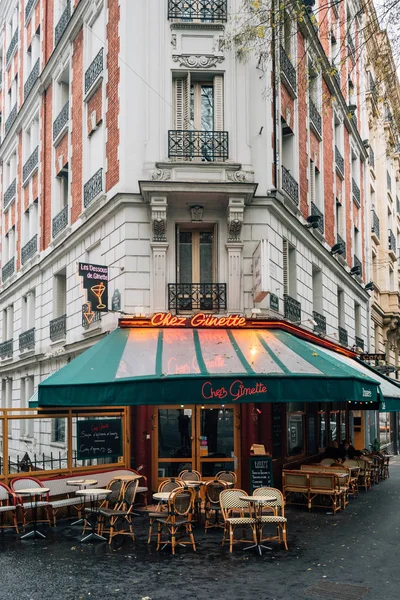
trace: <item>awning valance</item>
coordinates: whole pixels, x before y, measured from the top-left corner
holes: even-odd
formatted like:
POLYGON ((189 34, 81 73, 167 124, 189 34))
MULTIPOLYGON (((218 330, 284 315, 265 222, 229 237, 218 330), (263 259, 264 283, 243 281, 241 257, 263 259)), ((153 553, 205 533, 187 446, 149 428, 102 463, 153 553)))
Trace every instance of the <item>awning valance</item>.
POLYGON ((144 328, 117 329, 39 385, 38 406, 96 406, 194 403, 198 404, 240 402, 304 402, 377 401, 379 384, 375 379, 339 359, 336 354, 280 329, 175 329, 148 327, 144 328))

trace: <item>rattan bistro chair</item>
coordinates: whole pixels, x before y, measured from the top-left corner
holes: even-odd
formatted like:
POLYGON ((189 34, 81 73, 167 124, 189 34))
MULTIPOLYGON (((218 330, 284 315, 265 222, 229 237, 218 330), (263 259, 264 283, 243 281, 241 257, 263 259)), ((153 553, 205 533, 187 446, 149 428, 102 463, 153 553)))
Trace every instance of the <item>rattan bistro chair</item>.
POLYGON ((284 514, 284 500, 283 495, 280 490, 268 487, 262 487, 254 490, 253 495, 277 498, 276 500, 269 500, 262 505, 262 515, 261 519, 262 525, 267 524, 276 524, 276 536, 264 537, 261 531, 261 542, 266 541, 276 540, 280 543, 284 544, 286 550, 288 550, 287 539, 287 520, 284 514), (268 512, 272 512, 272 514, 264 514, 264 511, 268 512))
POLYGON ((221 510, 224 520, 224 533, 222 543, 223 546, 229 534, 229 544, 230 552, 232 552, 233 544, 240 542, 248 542, 248 539, 244 538, 244 530, 250 527, 255 544, 257 545, 256 520, 252 515, 250 505, 240 498, 248 495, 245 491, 238 489, 225 489, 220 494, 220 502, 221 510), (243 537, 235 539, 234 535, 235 531, 239 525, 242 529, 243 537))
POLYGON ((189 469, 188 470, 184 470, 180 472, 178 478, 185 482, 188 481, 201 481, 201 473, 195 470, 189 469))
POLYGON ((0 482, 0 529, 16 528, 15 529, 18 534, 17 509, 17 504, 16 497, 10 488, 4 483, 0 482), (12 515, 13 523, 12 525, 6 522, 7 513, 12 515))
POLYGON ((226 483, 235 485, 237 481, 237 476, 235 472, 227 470, 223 471, 221 471, 216 474, 215 478, 222 481, 226 482, 226 483))
MULTIPOLYGON (((106 487, 107 490, 111 490, 111 493, 106 496, 100 505, 96 510, 96 514, 98 518, 98 534, 100 531, 108 533, 108 530, 105 530, 104 525, 104 511, 118 508, 121 500, 121 495, 123 486, 123 482, 118 477, 110 480, 106 487), (103 509, 103 515, 101 512, 103 509)), ((89 515, 89 519, 94 517, 92 507, 85 507, 83 512, 89 515)), ((87 525, 90 523, 85 519, 84 521, 83 534, 85 533, 87 525)))
POLYGON ((172 554, 175 554, 175 549, 177 545, 192 545, 194 552, 196 548, 192 527, 192 517, 194 509, 195 493, 191 488, 183 487, 185 488, 179 488, 171 492, 168 502, 168 513, 163 519, 160 515, 156 520, 157 524, 157 550, 162 549, 169 544, 171 545, 172 554), (163 540, 163 531, 166 530, 167 536, 163 540), (190 539, 187 541, 183 541, 185 534, 190 539))
POLYGON ((100 508, 100 516, 101 520, 100 535, 102 535, 104 531, 104 525, 105 521, 109 520, 109 544, 111 544, 113 537, 117 535, 130 535, 133 541, 135 538, 132 523, 132 517, 134 516, 133 509, 138 486, 138 480, 134 480, 132 481, 128 481, 122 488, 119 500, 115 508, 100 508), (117 524, 121 524, 121 528, 117 529, 117 524), (124 528, 127 524, 128 529, 124 528))
POLYGON ((335 459, 329 458, 325 458, 320 461, 320 462, 321 465, 330 466, 338 463, 337 462, 335 459))
POLYGON ((224 523, 219 518, 219 516, 221 509, 219 497, 221 492, 225 489, 227 489, 227 485, 224 481, 215 479, 207 482, 205 488, 205 532, 211 528, 224 528, 224 523))
MULTIPOLYGON (((179 478, 172 478, 165 480, 160 483, 157 492, 171 492, 176 489, 184 487, 184 482, 179 478)), ((153 530, 153 525, 156 519, 160 517, 160 513, 163 512, 166 505, 164 505, 160 502, 156 507, 156 509, 148 512, 149 520, 148 545, 150 544, 152 536, 153 530)))

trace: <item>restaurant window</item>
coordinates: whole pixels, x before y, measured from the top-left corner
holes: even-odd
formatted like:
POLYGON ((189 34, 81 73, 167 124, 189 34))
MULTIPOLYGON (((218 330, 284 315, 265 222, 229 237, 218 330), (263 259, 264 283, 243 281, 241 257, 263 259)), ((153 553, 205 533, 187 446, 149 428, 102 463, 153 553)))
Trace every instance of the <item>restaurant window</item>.
POLYGON ((52 434, 51 441, 54 443, 65 443, 66 422, 66 418, 53 418, 52 421, 52 434))
POLYGON ((337 440, 340 445, 340 440, 338 437, 338 429, 337 425, 338 425, 337 421, 338 411, 331 411, 329 414, 329 420, 330 438, 330 442, 337 440))
POLYGON ((287 442, 288 456, 294 456, 303 453, 305 449, 305 438, 304 434, 305 426, 305 418, 304 403, 287 403, 287 417, 288 435, 287 442))
POLYGON ((327 445, 327 439, 326 418, 326 414, 324 410, 319 410, 319 448, 325 448, 327 445))
POLYGON ((341 409, 340 414, 340 435, 339 444, 347 438, 346 431, 346 411, 341 409))
POLYGON ((379 413, 379 424, 380 436, 379 438, 381 446, 390 443, 390 413, 385 413, 379 413))

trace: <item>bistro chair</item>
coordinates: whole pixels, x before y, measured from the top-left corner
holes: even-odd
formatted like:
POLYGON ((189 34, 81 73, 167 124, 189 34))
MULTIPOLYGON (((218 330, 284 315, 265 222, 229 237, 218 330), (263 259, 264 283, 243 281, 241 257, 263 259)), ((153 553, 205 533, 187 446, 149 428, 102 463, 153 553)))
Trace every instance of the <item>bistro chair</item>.
POLYGON ((336 473, 328 472, 319 473, 309 472, 310 500, 311 506, 314 506, 322 508, 326 508, 327 504, 317 504, 316 500, 321 501, 321 497, 327 497, 331 502, 331 508, 334 514, 343 507, 342 501, 343 491, 340 486, 339 478, 336 473))
POLYGON ((337 464, 336 460, 331 458, 325 458, 320 461, 321 466, 322 465, 330 466, 332 465, 337 464))
POLYGON ((171 545, 172 554, 175 555, 175 549, 177 545, 192 545, 194 551, 196 551, 196 547, 192 529, 192 517, 194 509, 195 495, 194 491, 190 488, 185 487, 174 490, 170 495, 168 502, 168 514, 164 519, 160 515, 157 519, 157 552, 162 544, 162 549, 169 544, 171 545), (167 537, 163 539, 163 531, 166 529, 167 537), (185 535, 189 537, 189 541, 182 541, 185 535), (178 539, 176 537, 180 534, 178 539))
MULTIPOLYGON (((108 533, 108 530, 104 530, 104 516, 105 512, 116 509, 118 508, 121 501, 121 497, 123 486, 122 480, 115 478, 110 480, 106 486, 106 490, 111 490, 111 493, 106 496, 97 510, 96 513, 98 517, 98 533, 103 532, 108 533)), ((94 517, 92 507, 84 507, 84 512, 94 517)), ((84 523, 83 534, 85 533, 88 522, 85 518, 84 523)))
POLYGON ((178 477, 183 481, 201 481, 201 476, 200 472, 191 469, 187 469, 180 472, 178 477))
POLYGON ((354 459, 357 465, 360 469, 359 476, 359 483, 363 486, 366 492, 372 487, 371 478, 371 471, 370 462, 364 459, 367 458, 365 457, 362 459, 354 459))
POLYGON ((217 528, 224 527, 224 522, 219 520, 219 515, 221 511, 220 500, 219 498, 222 491, 227 488, 226 483, 221 480, 216 479, 207 482, 205 486, 205 532, 211 528, 217 528))
POLYGON ((39 498, 46 498, 43 500, 39 500, 35 503, 33 503, 25 496, 18 495, 18 491, 27 488, 45 487, 39 479, 32 477, 20 477, 15 478, 11 482, 10 487, 17 497, 17 502, 22 511, 23 528, 24 530, 28 522, 27 522, 26 518, 28 514, 36 504, 37 508, 43 508, 46 516, 46 518, 37 518, 37 522, 40 523, 44 522, 51 526, 53 521, 52 511, 52 507, 49 501, 49 496, 48 492, 39 498))
POLYGON ((17 503, 15 494, 12 491, 6 484, 0 482, 0 529, 15 528, 16 532, 19 532, 18 528, 17 515, 17 503), (7 514, 12 514, 13 521, 13 525, 7 524, 6 519, 7 514))
POLYGON ((109 544, 111 544, 113 537, 117 535, 130 535, 133 541, 135 539, 132 524, 132 518, 134 515, 133 508, 136 496, 138 485, 138 480, 132 480, 134 481, 129 481, 123 486, 119 500, 115 508, 100 508, 101 525, 99 533, 102 535, 104 531, 104 523, 107 519, 109 522, 109 544), (116 527, 118 523, 122 524, 120 530, 116 527), (128 529, 124 528, 128 524, 128 529))
POLYGON ((224 520, 224 533, 222 543, 223 546, 229 534, 229 547, 231 552, 235 543, 244 543, 249 541, 244 536, 244 532, 246 527, 250 528, 252 533, 255 545, 257 542, 257 535, 256 531, 257 521, 251 514, 251 509, 248 503, 240 498, 248 495, 245 491, 238 489, 225 489, 220 494, 220 502, 221 510, 224 520), (242 538, 234 538, 235 531, 238 526, 242 527, 242 538))
POLYGON ((276 536, 263 537, 262 530, 261 533, 261 542, 276 540, 280 543, 284 544, 286 550, 288 550, 287 539, 287 527, 286 529, 287 520, 284 514, 284 500, 282 492, 278 489, 267 487, 262 487, 254 490, 253 495, 256 496, 271 496, 278 499, 267 501, 262 505, 262 510, 272 511, 273 514, 263 515, 262 513, 261 520, 262 525, 271 523, 276 525, 276 536))
POLYGON ((237 481, 237 475, 233 471, 225 470, 226 471, 221 471, 216 474, 215 478, 222 481, 226 482, 226 483, 235 485, 237 481))
MULTIPOLYGON (((177 478, 172 478, 165 480, 160 483, 157 492, 171 492, 179 488, 184 488, 184 483, 181 479, 177 478)), ((153 530, 153 525, 156 519, 160 517, 160 513, 164 512, 166 505, 161 502, 159 502, 156 507, 156 508, 148 513, 149 517, 149 523, 148 544, 150 544, 152 536, 153 530)))

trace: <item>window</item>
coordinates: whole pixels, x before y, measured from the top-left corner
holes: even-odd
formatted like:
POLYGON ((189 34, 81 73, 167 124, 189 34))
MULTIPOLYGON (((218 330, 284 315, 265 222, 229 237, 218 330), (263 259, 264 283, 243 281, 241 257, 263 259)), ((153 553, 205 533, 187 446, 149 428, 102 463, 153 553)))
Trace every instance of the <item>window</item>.
POLYGON ((282 22, 281 31, 281 44, 289 58, 291 58, 292 50, 292 35, 293 37, 292 28, 292 23, 290 14, 284 9, 281 14, 281 24, 282 22))
MULTIPOLYGON (((20 390, 20 400, 21 408, 29 408, 29 401, 32 397, 34 393, 34 376, 28 376, 26 377, 21 377, 20 382, 21 389, 20 390)), ((20 436, 23 438, 33 438, 34 434, 34 419, 19 419, 20 427, 20 436)))
POLYGON ((304 433, 305 427, 305 418, 304 403, 287 403, 287 421, 288 433, 287 444, 288 456, 292 456, 303 453, 305 449, 305 437, 304 433))
POLYGON ((35 307, 36 303, 35 298, 35 292, 36 291, 32 290, 22 297, 22 303, 21 326, 21 331, 24 332, 29 330, 35 327, 35 307))
POLYGON ((281 117, 281 128, 282 150, 282 165, 289 171, 293 171, 295 164, 295 136, 293 131, 288 122, 281 117))
POLYGON ((338 316, 338 323, 339 327, 344 327, 345 325, 345 308, 344 297, 344 293, 343 289, 339 288, 338 287, 337 294, 338 316))
POLYGON ((375 353, 379 353, 380 349, 380 342, 379 344, 380 337, 379 326, 376 322, 374 325, 374 347, 375 353))
POLYGON ((4 237, 4 243, 2 257, 2 264, 3 266, 15 256, 15 226, 13 226, 4 237))
POLYGON ((7 341, 13 339, 14 312, 14 308, 13 305, 9 305, 6 309, 3 310, 3 321, 2 340, 7 341))
POLYGON ((354 306, 355 322, 355 334, 357 337, 361 337, 361 305, 356 302, 355 302, 354 306))
POLYGON ((283 276, 284 294, 296 299, 297 293, 297 276, 296 272, 297 268, 296 259, 296 251, 295 247, 290 244, 287 240, 283 240, 283 276))
POLYGON ((323 313, 323 295, 322 274, 322 270, 314 265, 312 267, 312 282, 313 304, 313 311, 314 311, 322 315, 323 313))
POLYGON ((56 318, 65 315, 67 311, 66 306, 66 274, 65 269, 63 271, 55 275, 54 280, 54 284, 53 317, 56 318))
POLYGON ((23 245, 27 244, 38 232, 38 201, 37 199, 32 203, 30 204, 29 208, 25 211, 24 215, 23 226, 23 245))
POLYGON ((339 235, 343 240, 344 238, 344 226, 343 222, 344 212, 341 202, 337 198, 336 201, 336 227, 337 235, 339 235))
POLYGON ((327 445, 327 439, 326 416, 326 412, 322 408, 318 411, 319 421, 319 431, 318 440, 319 448, 321 449, 326 447, 327 445))
MULTIPOLYGON (((1 404, 3 409, 8 409, 12 408, 13 382, 12 377, 7 377, 2 380, 2 402, 1 404)), ((12 438, 12 426, 13 422, 11 419, 9 422, 8 436, 12 438)))
POLYGON ((51 441, 54 443, 65 443, 66 439, 65 432, 66 434, 66 422, 65 418, 53 418, 52 421, 52 426, 51 441))
POLYGON ((323 196, 321 193, 321 174, 314 161, 310 160, 310 179, 309 183, 310 197, 310 201, 314 204, 323 212, 324 207, 323 204, 323 196))
POLYGON ((175 128, 178 130, 186 130, 210 132, 211 131, 222 131, 224 126, 223 111, 223 76, 219 75, 211 76, 201 80, 197 79, 195 75, 188 72, 183 76, 174 79, 175 128))
POLYGON ((330 437, 329 439, 330 443, 336 440, 337 440, 340 445, 340 433, 338 429, 338 417, 339 411, 335 410, 336 411, 330 411, 329 416, 329 433, 330 437))
POLYGON ((59 207, 55 210, 58 214, 64 207, 68 206, 69 192, 69 168, 67 162, 58 173, 56 177, 56 187, 59 207))
POLYGON ((379 436, 380 444, 383 445, 390 443, 390 413, 379 413, 379 422, 380 438, 379 436))

